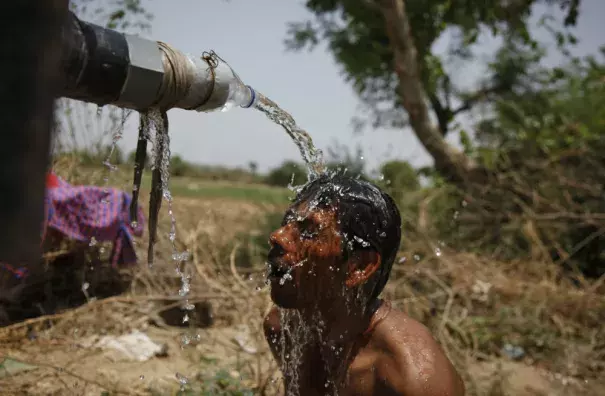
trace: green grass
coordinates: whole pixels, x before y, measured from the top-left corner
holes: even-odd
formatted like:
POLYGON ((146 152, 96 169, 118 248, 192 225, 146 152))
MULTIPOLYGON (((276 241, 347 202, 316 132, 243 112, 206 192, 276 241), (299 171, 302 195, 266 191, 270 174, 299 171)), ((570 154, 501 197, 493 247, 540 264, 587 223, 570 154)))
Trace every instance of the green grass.
MULTIPOLYGON (((171 177, 169 187, 173 196, 201 198, 222 198, 247 201, 257 203, 284 204, 288 202, 288 198, 293 194, 290 190, 283 188, 278 188, 260 185, 223 182, 200 181, 199 179, 191 178, 171 177)), ((151 185, 151 174, 145 174, 142 183, 142 188, 146 190, 150 189, 151 185)))
MULTIPOLYGON (((169 187, 173 196, 182 197, 217 199, 223 198, 257 203, 262 203, 280 205, 287 204, 293 193, 288 189, 259 184, 218 180, 214 181, 195 177, 180 177, 170 176, 169 187)), ((102 166, 79 166, 74 173, 73 169, 69 176, 69 181, 74 184, 80 185, 104 185, 103 177, 106 173, 102 166)), ((115 172, 109 175, 109 185, 131 193, 132 189, 133 171, 131 166, 123 165, 115 172)), ((146 195, 149 191, 151 186, 151 171, 146 168, 143 178, 141 188, 146 195)))

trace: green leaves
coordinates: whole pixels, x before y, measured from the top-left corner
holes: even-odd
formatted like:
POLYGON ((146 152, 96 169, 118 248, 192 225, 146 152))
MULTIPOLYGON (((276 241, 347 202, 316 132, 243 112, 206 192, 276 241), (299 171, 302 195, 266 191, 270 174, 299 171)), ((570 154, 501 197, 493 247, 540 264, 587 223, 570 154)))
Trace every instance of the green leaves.
POLYGON ((150 23, 154 16, 144 8, 142 0, 110 0, 106 1, 94 0, 72 0, 70 3, 70 8, 76 15, 84 20, 104 26, 108 28, 131 33, 138 33, 142 31, 148 31, 152 25, 150 23))
MULTIPOLYGON (((417 53, 421 78, 434 111, 443 115, 439 125, 444 135, 455 116, 450 104, 463 101, 463 96, 480 97, 479 92, 461 92, 454 84, 455 80, 446 73, 442 64, 444 60, 434 53, 434 44, 446 31, 454 32, 458 39, 451 44, 449 52, 454 59, 472 60, 474 46, 485 31, 504 38, 505 45, 490 69, 490 74, 484 78, 485 82, 481 89, 491 91, 493 95, 483 96, 460 109, 455 115, 468 111, 481 102, 492 102, 502 93, 524 84, 528 69, 543 56, 536 41, 531 34, 528 23, 534 4, 545 4, 552 7, 557 6, 567 12, 565 21, 557 21, 547 12, 543 19, 543 25, 551 27, 551 33, 560 38, 561 49, 578 42, 566 28, 575 25, 580 0, 535 0, 519 2, 500 1, 482 2, 471 0, 430 0, 426 1, 407 1, 405 4, 417 53)), ((311 21, 290 23, 286 43, 287 48, 294 51, 311 50, 321 41, 326 42, 342 70, 345 80, 351 83, 368 109, 372 126, 401 127, 406 119, 397 90, 397 80, 394 75, 393 54, 386 32, 384 19, 374 1, 332 0, 309 0, 304 4, 314 17, 311 21)))

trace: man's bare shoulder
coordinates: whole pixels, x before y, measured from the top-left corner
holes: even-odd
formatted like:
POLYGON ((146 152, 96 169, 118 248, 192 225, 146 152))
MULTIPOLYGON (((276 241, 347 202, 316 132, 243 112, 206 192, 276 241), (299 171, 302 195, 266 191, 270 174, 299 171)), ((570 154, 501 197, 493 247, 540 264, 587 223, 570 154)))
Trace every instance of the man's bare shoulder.
POLYGON ((464 396, 464 384, 455 369, 427 327, 398 310, 392 309, 388 316, 376 327, 370 339, 373 345, 383 351, 376 365, 376 374, 381 378, 377 380, 390 388, 393 394, 418 395, 429 396, 433 395, 454 396, 464 396))

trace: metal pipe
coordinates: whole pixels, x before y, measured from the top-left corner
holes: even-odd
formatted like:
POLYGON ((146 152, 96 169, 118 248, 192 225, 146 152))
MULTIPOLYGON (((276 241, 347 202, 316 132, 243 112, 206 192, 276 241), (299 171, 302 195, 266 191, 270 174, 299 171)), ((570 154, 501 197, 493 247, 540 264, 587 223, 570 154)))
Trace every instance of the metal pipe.
POLYGON ((212 52, 200 57, 186 55, 164 43, 125 34, 80 20, 71 11, 63 31, 62 67, 63 77, 63 86, 60 96, 103 105, 109 104, 141 111, 155 107, 165 110, 173 108, 201 111, 220 109, 235 104, 242 107, 249 107, 254 103, 255 94, 252 88, 245 86, 227 63, 212 52))

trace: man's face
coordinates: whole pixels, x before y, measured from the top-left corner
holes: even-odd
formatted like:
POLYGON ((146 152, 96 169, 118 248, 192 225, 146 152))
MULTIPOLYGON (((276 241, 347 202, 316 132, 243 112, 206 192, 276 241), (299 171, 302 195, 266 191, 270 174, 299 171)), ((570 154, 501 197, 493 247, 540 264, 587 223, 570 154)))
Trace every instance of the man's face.
POLYGON ((269 279, 271 283, 271 297, 276 304, 284 308, 300 308, 313 306, 342 294, 346 271, 343 261, 341 245, 342 240, 337 221, 337 214, 334 207, 322 208, 313 208, 304 203, 297 206, 290 207, 286 213, 281 227, 272 233, 269 240, 271 247, 268 258, 269 272, 269 279))

